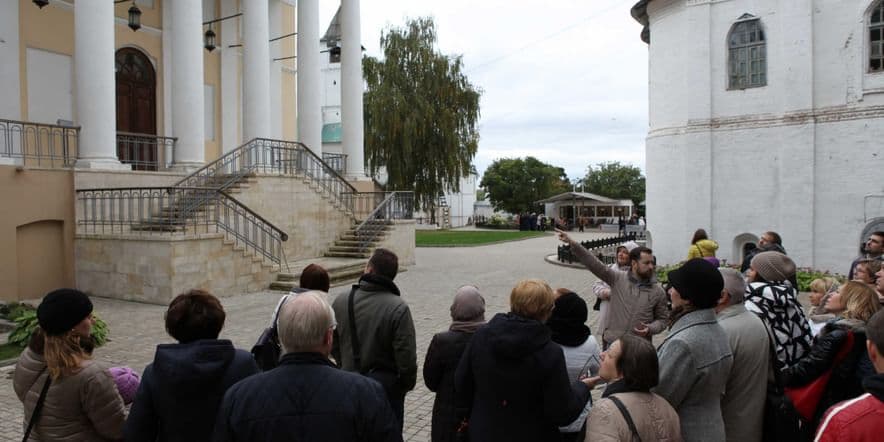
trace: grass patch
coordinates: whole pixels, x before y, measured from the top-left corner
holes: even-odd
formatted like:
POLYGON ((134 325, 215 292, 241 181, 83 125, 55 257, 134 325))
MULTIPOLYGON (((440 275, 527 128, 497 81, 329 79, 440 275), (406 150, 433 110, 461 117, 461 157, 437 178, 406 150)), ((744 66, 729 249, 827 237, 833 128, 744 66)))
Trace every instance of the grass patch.
POLYGON ((437 230, 418 230, 416 233, 416 246, 421 247, 446 246, 469 246, 490 244, 507 241, 518 240, 540 237, 549 235, 549 232, 527 231, 471 231, 437 230))
POLYGON ((18 356, 24 349, 14 344, 0 344, 0 361, 10 359, 18 356))

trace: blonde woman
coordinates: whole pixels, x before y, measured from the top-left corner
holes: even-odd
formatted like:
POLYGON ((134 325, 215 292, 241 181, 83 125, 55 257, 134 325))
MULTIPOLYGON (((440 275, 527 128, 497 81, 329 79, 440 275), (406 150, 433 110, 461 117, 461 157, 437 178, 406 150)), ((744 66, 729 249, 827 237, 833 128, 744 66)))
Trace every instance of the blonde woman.
POLYGON ((94 322, 92 315, 93 305, 86 295, 74 289, 59 289, 46 295, 37 310, 39 326, 37 333, 43 336, 34 338, 22 354, 16 366, 13 379, 14 390, 24 406, 24 426, 26 430, 33 419, 30 440, 59 441, 97 441, 122 439, 126 415, 123 401, 110 374, 105 367, 94 361, 86 350, 94 322), (43 403, 36 417, 34 411, 38 402, 43 403))
POLYGON ((834 278, 828 277, 814 279, 810 284, 810 290, 809 299, 811 306, 808 317, 812 332, 814 336, 818 335, 825 324, 830 320, 835 318, 835 315, 827 310, 825 306, 830 296, 838 290, 839 284, 834 278))
POLYGON ((866 352, 866 338, 865 327, 868 320, 880 307, 875 291, 867 284, 855 281, 848 281, 830 296, 825 305, 826 309, 835 314, 836 318, 827 323, 815 340, 809 352, 795 364, 782 371, 785 387, 802 387, 814 381, 830 369, 832 374, 811 421, 801 428, 807 438, 812 437, 822 415, 829 407, 840 401, 855 397, 863 393, 861 379, 867 375, 874 374, 866 352), (835 365, 836 356, 844 345, 851 345, 846 357, 835 365))

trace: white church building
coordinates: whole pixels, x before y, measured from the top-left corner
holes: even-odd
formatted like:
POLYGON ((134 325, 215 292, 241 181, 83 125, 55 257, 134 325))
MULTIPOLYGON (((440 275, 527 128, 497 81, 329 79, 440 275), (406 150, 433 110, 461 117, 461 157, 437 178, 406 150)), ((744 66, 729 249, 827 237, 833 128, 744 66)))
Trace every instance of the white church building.
POLYGON ((884 230, 884 47, 884 0, 641 0, 632 7, 632 16, 645 27, 641 36, 649 45, 649 131, 646 143, 647 201, 647 225, 653 236, 654 249, 661 263, 674 263, 685 259, 693 231, 703 227, 721 246, 717 257, 738 263, 743 245, 769 230, 781 233, 786 250, 799 266, 846 273, 850 260, 857 255, 859 244, 872 230, 884 230))

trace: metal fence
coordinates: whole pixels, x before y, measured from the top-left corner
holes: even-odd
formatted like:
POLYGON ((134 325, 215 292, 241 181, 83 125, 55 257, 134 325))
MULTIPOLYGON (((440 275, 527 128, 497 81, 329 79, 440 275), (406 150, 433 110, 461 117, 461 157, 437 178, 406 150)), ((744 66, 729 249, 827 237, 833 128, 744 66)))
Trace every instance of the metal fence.
MULTIPOLYGON (((586 250, 591 251, 610 247, 621 244, 628 241, 635 241, 639 238, 635 232, 630 232, 625 235, 598 239, 586 241, 580 243, 586 250)), ((565 244, 557 246, 557 257, 558 261, 563 262, 573 263, 576 259, 571 250, 570 245, 565 244)), ((605 255, 599 253, 598 258, 607 264, 613 263, 616 257, 605 255)))
POLYGON ((172 165, 177 141, 177 137, 166 137, 154 135, 124 132, 117 132, 116 138, 117 142, 117 156, 122 164, 131 164, 133 170, 149 171, 168 170, 172 165))
POLYGON ((364 247, 383 236, 392 222, 398 219, 412 219, 415 206, 413 192, 396 191, 382 193, 385 197, 354 230, 354 234, 358 239, 360 247, 364 247))
POLYGON ((15 163, 27 166, 54 168, 72 167, 77 159, 80 127, 56 125, 0 119, 0 158, 11 158, 15 163))
POLYGON ((216 189, 188 187, 144 187, 140 188, 77 189, 77 234, 150 235, 184 235, 206 233, 223 233, 237 245, 241 245, 277 264, 284 260, 282 243, 288 239, 287 234, 229 195, 216 189))
POLYGON ((347 170, 346 166, 347 158, 346 154, 333 153, 329 153, 323 152, 322 157, 323 161, 329 165, 333 170, 342 175, 346 175, 347 170))

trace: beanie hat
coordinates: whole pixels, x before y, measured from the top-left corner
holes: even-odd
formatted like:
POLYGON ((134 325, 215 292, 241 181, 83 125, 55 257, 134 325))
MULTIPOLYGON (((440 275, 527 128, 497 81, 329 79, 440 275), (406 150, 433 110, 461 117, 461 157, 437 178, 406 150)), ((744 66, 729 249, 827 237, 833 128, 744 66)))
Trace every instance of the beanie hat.
POLYGON ((58 289, 47 294, 37 308, 37 317, 39 325, 46 334, 50 336, 64 334, 90 315, 93 310, 93 306, 87 295, 75 289, 58 289))
POLYGON ((588 308, 586 303, 580 296, 573 292, 569 291, 556 298, 555 307, 546 323, 547 327, 551 330, 551 337, 552 341, 564 346, 573 347, 581 346, 586 341, 590 335, 590 329, 585 324, 588 318, 588 308))
POLYGON ((796 274, 796 265, 787 255, 774 251, 768 251, 756 254, 750 262, 750 266, 765 280, 769 282, 779 282, 787 280, 796 274))
POLYGON ((701 309, 711 308, 715 306, 720 298, 724 286, 724 282, 721 274, 713 264, 701 258, 693 258, 680 267, 669 272, 668 276, 669 282, 678 292, 682 298, 691 302, 696 308, 701 309))
POLYGON ((116 385, 117 389, 125 404, 129 404, 135 401, 134 400, 140 383, 140 376, 130 368, 125 366, 123 367, 113 367, 108 370, 113 378, 116 385))

